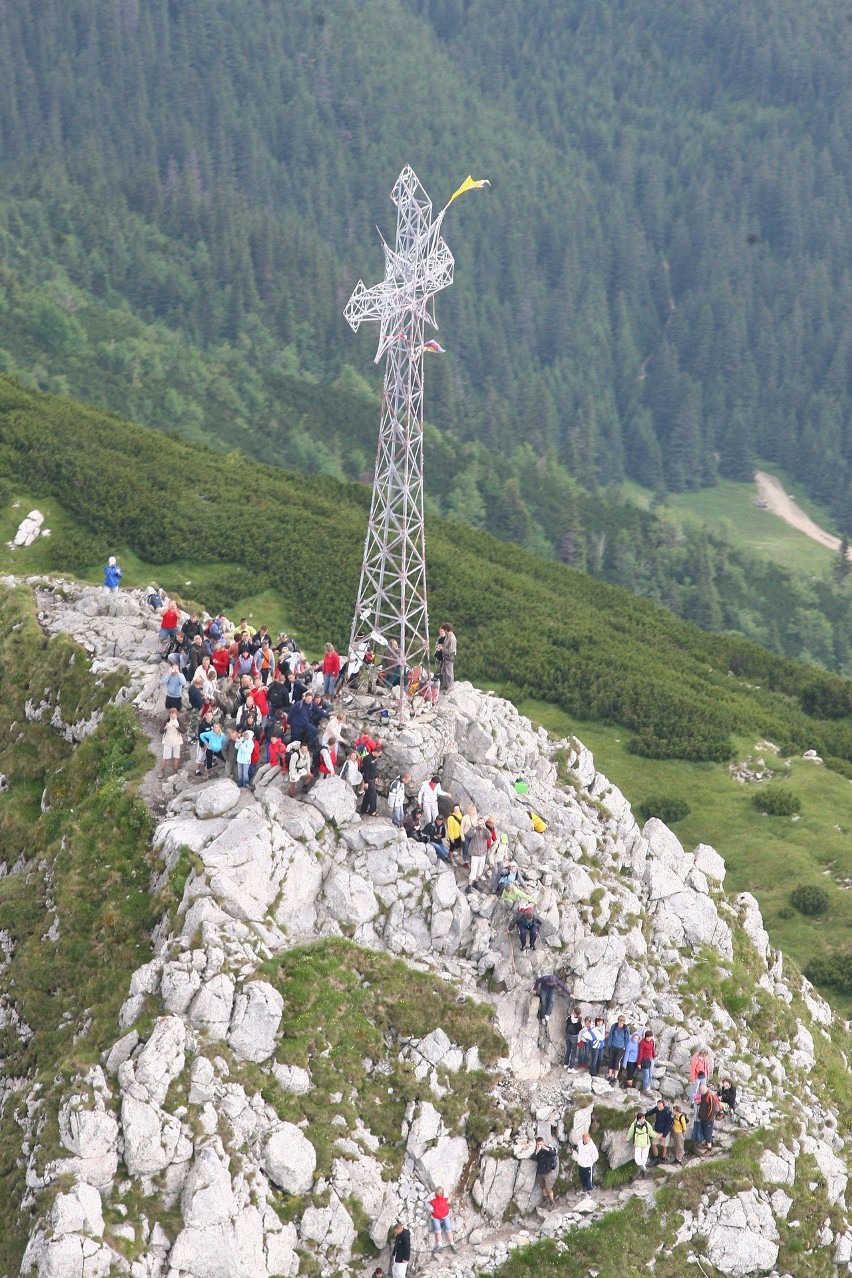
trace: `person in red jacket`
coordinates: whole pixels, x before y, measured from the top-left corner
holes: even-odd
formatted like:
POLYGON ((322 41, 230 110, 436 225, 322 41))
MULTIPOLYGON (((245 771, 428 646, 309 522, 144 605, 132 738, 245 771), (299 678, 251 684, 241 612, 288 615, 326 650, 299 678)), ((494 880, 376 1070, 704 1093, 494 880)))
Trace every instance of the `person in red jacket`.
POLYGON ((341 666, 340 657, 331 643, 325 643, 324 654, 322 663, 323 687, 323 696, 330 698, 334 696, 341 666))
POLYGON ((162 644, 168 644, 176 638, 179 618, 177 609, 172 602, 167 602, 163 610, 160 626, 159 637, 162 644))
POLYGON ((279 766, 283 769, 286 769, 286 756, 288 745, 285 741, 281 732, 275 731, 272 735, 269 742, 269 763, 274 766, 279 766))
POLYGON ((224 640, 219 640, 214 647, 211 657, 211 663, 219 680, 228 677, 230 666, 230 656, 227 644, 224 640))
POLYGON ((435 1239, 435 1249, 443 1249, 445 1237, 453 1251, 457 1250, 454 1240, 452 1219, 450 1213, 450 1206, 442 1186, 437 1186, 434 1198, 430 1199, 431 1217, 431 1226, 435 1239))
POLYGON ((260 676, 255 676, 251 694, 253 698, 254 702, 264 719, 268 717, 269 712, 268 697, 267 691, 260 676))
POLYGON ((655 1040, 651 1030, 647 1028, 639 1044, 637 1062, 641 1075, 641 1089, 646 1092, 650 1090, 653 1074, 653 1064, 655 1057, 655 1040))

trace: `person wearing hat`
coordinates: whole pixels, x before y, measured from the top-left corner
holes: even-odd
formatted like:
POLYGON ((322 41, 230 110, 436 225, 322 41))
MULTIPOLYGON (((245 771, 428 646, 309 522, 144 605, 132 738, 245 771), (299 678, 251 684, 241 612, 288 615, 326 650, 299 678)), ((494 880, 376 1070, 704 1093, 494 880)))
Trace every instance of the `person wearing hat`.
POLYGON ((106 565, 103 571, 104 575, 104 591, 112 594, 117 593, 122 575, 122 570, 114 556, 110 556, 106 565))

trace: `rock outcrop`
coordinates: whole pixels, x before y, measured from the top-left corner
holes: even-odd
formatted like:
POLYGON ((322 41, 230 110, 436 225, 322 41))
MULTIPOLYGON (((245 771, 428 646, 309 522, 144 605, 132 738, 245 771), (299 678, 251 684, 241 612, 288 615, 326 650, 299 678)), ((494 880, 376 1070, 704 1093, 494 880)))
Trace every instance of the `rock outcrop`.
MULTIPOLYGON (((688 1108, 690 1054, 706 1040, 741 1092, 740 1125, 765 1137, 758 1186, 709 1196, 671 1243, 687 1261, 693 1245, 723 1275, 770 1274, 776 1265, 794 1196, 815 1180, 834 1214, 828 1231, 835 1258, 852 1254, 844 1201, 847 1171, 844 1140, 812 1075, 817 1047, 828 1038, 831 1011, 808 985, 785 979, 781 957, 772 951, 754 897, 724 895, 725 861, 706 844, 688 852, 659 820, 639 828, 623 795, 595 769, 592 755, 577 741, 554 742, 500 698, 460 683, 436 708, 402 727, 387 725, 386 768, 411 772, 411 790, 437 769, 453 798, 495 818, 544 924, 537 952, 522 955, 508 930, 509 908, 381 817, 360 819, 350 787, 336 778, 319 781, 305 801, 289 799, 272 773, 251 793, 226 780, 175 785, 154 837, 160 887, 183 856, 191 865, 177 912, 130 983, 114 1045, 73 1085, 58 1120, 63 1154, 39 1173, 33 1150, 27 1176, 34 1202, 62 1176, 31 1235, 22 1272, 52 1278, 129 1273, 134 1278, 267 1278, 298 1273, 300 1252, 323 1271, 362 1271, 364 1233, 380 1248, 394 1219, 405 1218, 421 1259, 428 1249, 426 1201, 439 1183, 451 1194, 463 1256, 455 1263, 460 1272, 494 1269, 518 1243, 565 1234, 635 1190, 583 1198, 541 1220, 531 1149, 538 1131, 561 1143, 563 1176, 571 1178, 571 1148, 591 1128, 609 1166, 618 1168, 632 1157, 624 1138, 634 1098, 585 1073, 562 1071, 565 1001, 542 1028, 531 991, 537 972, 560 971, 585 1014, 621 1012, 656 1035, 653 1091, 688 1108), (336 939, 403 960, 490 1009, 505 1045, 501 1058, 484 1072, 476 1048, 462 1048, 440 1024, 416 1037, 385 1038, 385 1057, 362 1062, 365 1079, 403 1069, 411 1097, 400 1129, 390 1134, 359 1108, 358 1090, 316 1095, 313 1065, 286 1060, 287 1035, 301 1011, 274 982, 274 961, 304 943, 336 939), (791 1036, 761 1039, 747 1015, 732 1016, 694 971, 735 969, 755 1010, 782 1006, 791 1036), (506 1118, 486 1131, 453 1104, 455 1083, 473 1072, 506 1118), (544 834, 532 829, 531 809, 547 823, 544 834)), ((127 669, 122 698, 150 717, 161 705, 154 619, 139 596, 41 584, 37 592, 44 624, 82 638, 99 670, 127 669)))

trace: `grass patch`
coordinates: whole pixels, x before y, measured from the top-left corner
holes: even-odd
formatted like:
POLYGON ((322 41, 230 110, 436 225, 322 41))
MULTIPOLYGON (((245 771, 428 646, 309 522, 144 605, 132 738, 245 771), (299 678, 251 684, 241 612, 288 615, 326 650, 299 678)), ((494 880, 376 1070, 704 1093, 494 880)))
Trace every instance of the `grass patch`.
MULTIPOLYGON (((690 814, 677 824, 677 835, 688 850, 700 842, 711 843, 724 857, 729 871, 724 885, 729 892, 748 891, 757 897, 772 941, 803 968, 813 959, 824 956, 848 943, 852 921, 852 891, 839 886, 852 875, 852 783, 821 765, 792 756, 790 770, 784 770, 784 761, 760 749, 770 767, 787 771, 803 805, 800 819, 765 817, 753 804, 751 796, 762 791, 760 786, 733 781, 725 763, 693 763, 683 760, 648 760, 627 750, 628 731, 617 727, 578 721, 546 702, 517 699, 518 709, 558 736, 577 737, 594 753, 596 766, 637 806, 650 791, 684 795, 690 804, 690 814), (790 892, 802 883, 823 887, 829 893, 830 905, 827 915, 811 920, 789 909, 790 892)), ((852 997, 827 987, 821 991, 844 1016, 852 1015, 852 997)), ((739 738, 736 758, 746 758, 755 748, 755 739, 739 738)))
MULTIPOLYGON (((84 651, 62 636, 47 640, 38 625, 30 590, 0 591, 0 770, 9 777, 11 789, 0 801, 0 847, 6 867, 19 869, 0 879, 0 929, 7 931, 15 949, 2 977, 5 999, 32 1032, 25 1042, 8 1026, 0 1047, 5 1075, 41 1084, 45 1122, 39 1134, 41 1164, 58 1152, 57 1108, 71 1078, 97 1060, 101 1051, 117 1037, 117 1015, 133 971, 147 958, 155 908, 147 891, 152 820, 131 784, 150 764, 148 745, 130 709, 106 704, 115 682, 91 678, 84 651), (74 749, 44 722, 27 722, 24 701, 40 702, 47 687, 51 704, 60 704, 66 720, 88 716, 94 708, 106 707, 98 729, 74 749)), ((23 1132, 15 1116, 21 1098, 13 1093, 0 1116, 0 1273, 17 1272, 28 1232, 28 1215, 21 1213, 25 1169, 18 1165, 23 1132)))
POLYGON ((462 1048, 478 1047, 483 1065, 492 1063, 506 1052, 506 1044, 494 1027, 491 1008, 457 996, 452 986, 435 976, 414 971, 406 963, 335 938, 295 949, 264 964, 263 973, 281 992, 285 1001, 282 1038, 275 1056, 283 1063, 310 1068, 315 1090, 303 1097, 273 1096, 265 1085, 264 1096, 292 1121, 307 1118, 321 1173, 329 1172, 337 1138, 355 1127, 358 1117, 382 1142, 377 1155, 394 1174, 401 1168, 404 1144, 400 1131, 408 1103, 427 1099, 439 1109, 448 1127, 478 1144, 493 1130, 507 1126, 507 1116, 490 1097, 491 1078, 478 1071, 439 1075, 439 1081, 452 1087, 442 1099, 435 1098, 427 1078, 417 1081, 411 1064, 396 1059, 406 1039, 421 1038, 439 1026, 462 1048), (345 1126, 333 1124, 335 1114, 345 1118, 345 1126), (340 1094, 340 1102, 329 1102, 329 1096, 340 1094), (368 1073, 365 1060, 373 1063, 368 1073))

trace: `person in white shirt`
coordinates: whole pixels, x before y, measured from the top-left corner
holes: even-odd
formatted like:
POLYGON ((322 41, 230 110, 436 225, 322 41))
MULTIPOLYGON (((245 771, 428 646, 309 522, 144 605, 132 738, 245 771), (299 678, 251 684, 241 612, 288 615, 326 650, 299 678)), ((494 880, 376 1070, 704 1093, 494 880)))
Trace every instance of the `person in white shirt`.
POLYGON ((440 796, 449 797, 448 792, 444 791, 440 785, 440 778, 436 775, 423 782, 418 792, 417 803, 422 810, 422 822, 424 826, 436 820, 439 813, 438 801, 440 796))
POLYGON ((582 1136, 573 1156, 579 1167, 582 1190, 588 1193, 593 1189, 593 1168, 599 1156, 599 1152, 588 1131, 582 1133, 582 1136))
POLYGON ((352 749, 342 767, 340 775, 356 791, 360 790, 362 782, 361 772, 358 761, 358 753, 352 749))

